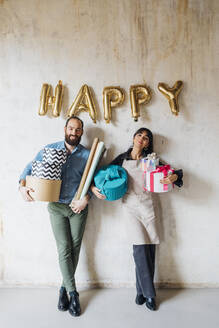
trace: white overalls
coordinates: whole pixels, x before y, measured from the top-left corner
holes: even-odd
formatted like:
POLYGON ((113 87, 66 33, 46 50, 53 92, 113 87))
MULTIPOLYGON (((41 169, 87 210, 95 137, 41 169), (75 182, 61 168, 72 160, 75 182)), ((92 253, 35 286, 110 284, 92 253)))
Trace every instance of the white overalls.
POLYGON ((157 220, 155 216, 151 192, 144 191, 143 186, 143 173, 140 167, 140 160, 127 160, 125 159, 122 166, 128 171, 128 190, 123 199, 123 207, 124 209, 126 229, 129 241, 133 244, 133 255, 135 263, 136 273, 136 286, 137 294, 146 297, 154 298, 156 294, 153 279, 154 279, 155 263, 155 244, 159 244, 159 238, 156 225, 157 225, 157 220))
POLYGON ((128 234, 128 238, 132 244, 138 245, 145 244, 159 244, 159 238, 157 230, 157 220, 155 216, 153 202, 151 193, 143 190, 143 173, 140 166, 140 160, 127 160, 125 159, 122 166, 127 170, 128 174, 128 190, 124 197, 122 201, 124 206, 125 215, 126 229, 128 234))

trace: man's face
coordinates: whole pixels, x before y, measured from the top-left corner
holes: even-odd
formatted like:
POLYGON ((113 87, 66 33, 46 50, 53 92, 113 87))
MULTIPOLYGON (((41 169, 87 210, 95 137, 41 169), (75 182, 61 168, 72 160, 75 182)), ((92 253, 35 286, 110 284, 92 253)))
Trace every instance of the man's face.
POLYGON ((76 119, 71 119, 68 123, 67 127, 64 127, 65 135, 65 139, 66 143, 67 143, 72 146, 76 146, 80 143, 81 137, 83 133, 82 125, 80 121, 76 119))

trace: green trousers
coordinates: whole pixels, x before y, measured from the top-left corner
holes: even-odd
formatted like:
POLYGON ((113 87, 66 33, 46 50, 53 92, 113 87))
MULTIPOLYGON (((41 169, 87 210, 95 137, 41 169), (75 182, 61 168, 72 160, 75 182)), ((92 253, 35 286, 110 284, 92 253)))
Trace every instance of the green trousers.
POLYGON ((85 228, 88 211, 88 206, 79 214, 74 213, 68 204, 56 203, 57 202, 52 202, 48 204, 48 210, 50 214, 50 219, 57 247, 59 260, 60 269, 62 274, 63 280, 62 286, 64 286, 67 290, 69 292, 76 290, 75 279, 75 273, 78 262, 81 245, 82 240, 85 228))

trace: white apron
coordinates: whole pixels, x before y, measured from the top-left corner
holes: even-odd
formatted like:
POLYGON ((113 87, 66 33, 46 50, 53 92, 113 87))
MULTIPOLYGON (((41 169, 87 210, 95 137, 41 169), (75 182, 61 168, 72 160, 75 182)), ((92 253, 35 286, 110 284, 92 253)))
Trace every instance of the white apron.
POLYGON ((157 230, 157 220, 155 216, 153 202, 151 193, 143 190, 143 173, 140 166, 140 160, 124 160, 122 166, 127 170, 128 174, 128 190, 122 200, 125 214, 126 229, 128 234, 128 238, 132 244, 138 245, 143 244, 159 244, 159 238, 157 230))

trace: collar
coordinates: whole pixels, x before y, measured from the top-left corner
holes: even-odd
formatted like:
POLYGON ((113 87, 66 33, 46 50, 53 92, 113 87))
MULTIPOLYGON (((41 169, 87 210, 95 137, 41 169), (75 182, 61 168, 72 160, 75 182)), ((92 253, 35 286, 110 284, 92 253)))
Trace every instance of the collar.
MULTIPOLYGON (((71 154, 75 153, 76 151, 81 149, 82 148, 81 144, 79 144, 72 150, 71 154)), ((62 148, 66 150, 65 141, 62 141, 62 148)))

